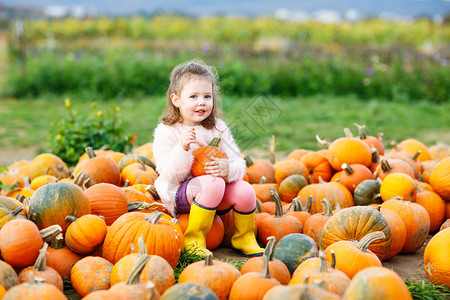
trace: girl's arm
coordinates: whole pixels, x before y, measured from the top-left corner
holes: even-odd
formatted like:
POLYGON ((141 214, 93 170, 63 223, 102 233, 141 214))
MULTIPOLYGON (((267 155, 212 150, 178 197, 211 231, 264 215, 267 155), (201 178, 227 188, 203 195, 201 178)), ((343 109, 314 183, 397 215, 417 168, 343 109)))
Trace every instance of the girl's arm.
POLYGON ((176 184, 179 184, 189 176, 193 160, 192 150, 185 151, 181 146, 178 132, 172 127, 161 124, 160 123, 154 132, 153 153, 155 160, 156 169, 160 176, 170 180, 177 180, 176 184))
POLYGON ((231 131, 225 123, 221 120, 217 118, 217 126, 221 131, 219 135, 221 139, 220 148, 226 153, 228 157, 229 167, 229 173, 226 179, 227 182, 231 182, 243 179, 246 167, 244 159, 240 155, 240 151, 231 133, 231 131))

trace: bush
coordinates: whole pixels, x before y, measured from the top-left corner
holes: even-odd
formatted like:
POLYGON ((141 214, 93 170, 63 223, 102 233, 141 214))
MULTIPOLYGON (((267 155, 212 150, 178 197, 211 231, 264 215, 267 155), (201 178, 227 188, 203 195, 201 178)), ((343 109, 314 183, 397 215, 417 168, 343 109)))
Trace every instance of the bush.
POLYGON ((108 118, 107 113, 96 110, 96 103, 91 104, 91 112, 87 111, 86 115, 80 115, 72 109, 70 99, 65 100, 66 113, 59 122, 52 122, 51 126, 50 135, 48 139, 50 146, 50 151, 61 158, 70 166, 76 165, 80 156, 85 152, 85 148, 90 146, 94 149, 98 149, 106 146, 111 150, 125 153, 131 150, 136 135, 124 134, 121 125, 119 118, 120 107, 113 108, 112 116, 108 118))

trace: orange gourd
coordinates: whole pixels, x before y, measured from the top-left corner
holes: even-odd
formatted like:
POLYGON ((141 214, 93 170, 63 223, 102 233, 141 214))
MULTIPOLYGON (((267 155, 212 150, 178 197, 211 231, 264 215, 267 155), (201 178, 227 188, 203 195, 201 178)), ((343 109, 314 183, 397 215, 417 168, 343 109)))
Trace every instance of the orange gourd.
POLYGON ((85 296, 92 292, 96 290, 106 290, 110 288, 110 276, 113 264, 101 257, 95 256, 87 256, 74 264, 71 270, 71 274, 70 279, 73 287, 78 294, 82 296, 85 296))
POLYGON ((419 188, 416 198, 416 203, 424 207, 428 214, 430 218, 430 232, 434 232, 437 231, 443 222, 445 217, 445 203, 443 199, 436 193, 431 191, 423 190, 419 188))
POLYGON ((86 254, 91 252, 103 242, 107 232, 107 226, 103 217, 95 216, 97 215, 87 214, 78 218, 71 216, 67 216, 66 220, 72 222, 68 227, 65 234, 65 241, 68 248, 74 252, 80 254, 86 254))
POLYGON ((260 182, 262 177, 265 176, 266 182, 271 183, 275 183, 275 168, 271 162, 267 160, 263 159, 251 159, 248 155, 244 157, 246 164, 246 172, 248 176, 248 182, 252 184, 256 184, 260 182))
POLYGON ((369 146, 364 142, 358 138, 350 137, 342 137, 333 141, 328 148, 328 159, 331 165, 334 170, 338 171, 342 170, 342 163, 353 164, 361 164, 367 167, 369 167, 372 161, 372 153, 369 146))
POLYGON ((326 156, 325 156, 319 152, 309 152, 299 160, 304 164, 308 171, 308 175, 314 183, 319 183, 319 176, 325 181, 329 181, 332 175, 332 168, 326 156))
POLYGON ((447 157, 435 165, 430 175, 429 182, 433 188, 435 192, 441 196, 444 201, 450 201, 450 157, 447 157))
POLYGON ((378 240, 385 239, 384 233, 380 231, 376 231, 368 234, 359 241, 339 241, 332 244, 325 249, 327 260, 330 263, 332 259, 331 254, 331 250, 335 251, 336 259, 336 268, 346 274, 351 279, 360 271, 366 268, 374 266, 382 266, 380 259, 373 252, 367 249, 371 243, 378 240))
POLYGON ((204 169, 206 162, 211 161, 211 157, 226 159, 227 157, 226 153, 219 148, 219 146, 221 139, 219 138, 214 138, 211 142, 209 146, 202 146, 195 150, 192 154, 194 158, 191 169, 191 174, 195 177, 203 175, 207 175, 204 169))

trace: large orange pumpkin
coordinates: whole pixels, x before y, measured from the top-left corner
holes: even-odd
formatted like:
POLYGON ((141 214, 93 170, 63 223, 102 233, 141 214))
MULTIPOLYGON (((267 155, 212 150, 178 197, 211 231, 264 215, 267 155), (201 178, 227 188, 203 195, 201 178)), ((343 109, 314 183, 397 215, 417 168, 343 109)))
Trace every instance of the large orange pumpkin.
POLYGON ((416 198, 416 203, 419 204, 425 208, 430 218, 430 232, 434 232, 437 231, 443 222, 445 217, 445 203, 442 199, 437 193, 430 191, 419 189, 416 198))
POLYGON ((70 277, 72 285, 76 292, 81 296, 85 296, 92 292, 96 290, 106 290, 110 288, 110 276, 113 266, 110 262, 105 259, 101 257, 95 256, 87 256, 80 260, 75 263, 72 268, 70 277))
POLYGON ((450 245, 450 227, 439 232, 435 235, 430 240, 425 248, 424 257, 424 267, 426 275, 433 284, 442 285, 447 286, 445 287, 450 288, 450 251, 449 253, 450 245))
POLYGON ((142 237, 146 243, 148 255, 158 255, 167 260, 172 267, 175 267, 178 262, 179 258, 184 247, 184 238, 180 227, 171 221, 161 218, 163 214, 160 212, 149 213, 131 212, 123 215, 116 220, 111 226, 106 235, 103 245, 103 257, 114 264, 124 256, 138 251, 138 238, 142 237), (134 247, 129 247, 131 243, 134 247))
POLYGON ((450 201, 450 156, 441 161, 437 164, 436 164, 431 173, 429 180, 429 182, 435 191, 437 193, 446 201, 450 201))

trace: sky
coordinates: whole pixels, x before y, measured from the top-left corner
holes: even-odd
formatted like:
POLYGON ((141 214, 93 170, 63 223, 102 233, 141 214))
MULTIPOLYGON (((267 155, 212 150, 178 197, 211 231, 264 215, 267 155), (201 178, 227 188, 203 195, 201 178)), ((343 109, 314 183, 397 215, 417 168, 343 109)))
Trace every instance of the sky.
POLYGON ((182 12, 195 15, 209 15, 219 13, 255 16, 273 14, 276 10, 283 9, 289 11, 301 11, 312 12, 325 9, 343 13, 351 9, 358 11, 362 15, 378 15, 382 13, 393 13, 412 17, 422 15, 434 16, 435 15, 444 15, 450 12, 450 0, 280 0, 276 1, 268 0, 230 0, 226 1, 220 0, 171 0, 167 1, 137 0, 128 0, 124 1, 118 0, 0 0, 0 4, 8 5, 41 7, 52 6, 82 6, 98 13, 115 14, 129 14, 141 11, 151 12, 158 11, 173 11, 182 12))

